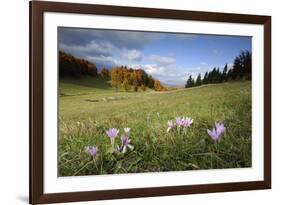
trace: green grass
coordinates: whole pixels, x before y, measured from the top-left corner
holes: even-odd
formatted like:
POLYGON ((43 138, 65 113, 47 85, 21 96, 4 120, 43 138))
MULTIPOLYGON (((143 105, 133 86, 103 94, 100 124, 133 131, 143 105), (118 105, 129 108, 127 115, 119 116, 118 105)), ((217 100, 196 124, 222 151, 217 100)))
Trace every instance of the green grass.
MULTIPOLYGON (((60 126, 59 147, 59 172, 60 176, 126 173, 176 171, 199 169, 234 168, 251 167, 251 81, 209 85, 187 89, 181 89, 164 92, 147 91, 143 92, 116 92, 109 83, 100 79, 87 77, 75 80, 70 78, 60 80, 59 115, 60 126), (128 151, 124 154, 111 152, 109 139, 105 134, 105 130, 116 126, 122 133, 123 127, 131 127, 130 139, 134 149, 128 151), (173 120, 178 116, 187 116, 194 119, 193 124, 184 131, 177 130, 167 133, 167 120, 173 120), (215 122, 223 122, 227 130, 218 143, 214 143, 205 130, 213 128, 215 122), (98 146, 99 151, 94 161, 89 154, 85 152, 85 146, 98 146)), ((119 137, 116 143, 121 142, 119 137)))

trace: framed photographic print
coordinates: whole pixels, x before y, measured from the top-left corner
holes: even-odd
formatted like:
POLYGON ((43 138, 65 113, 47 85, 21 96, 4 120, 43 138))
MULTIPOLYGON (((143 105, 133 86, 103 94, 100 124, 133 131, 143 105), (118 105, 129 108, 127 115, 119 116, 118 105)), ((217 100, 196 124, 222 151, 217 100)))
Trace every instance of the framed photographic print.
POLYGON ((265 16, 142 8, 66 3, 30 1, 30 203, 33 204, 172 195, 260 189, 271 189, 271 16, 265 16))

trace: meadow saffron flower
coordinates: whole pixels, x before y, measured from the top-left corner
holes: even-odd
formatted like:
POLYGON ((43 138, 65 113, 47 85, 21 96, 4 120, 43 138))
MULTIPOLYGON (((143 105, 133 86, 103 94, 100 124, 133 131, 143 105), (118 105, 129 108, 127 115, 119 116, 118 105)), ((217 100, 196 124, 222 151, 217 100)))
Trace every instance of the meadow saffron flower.
POLYGON ((167 125, 168 124, 167 132, 169 132, 174 126, 174 125, 173 121, 168 121, 167 125))
POLYGON ((177 126, 181 126, 181 123, 182 121, 180 117, 176 117, 176 124, 177 126))
POLYGON ((223 123, 215 123, 215 127, 211 130, 207 129, 207 132, 212 139, 216 142, 219 140, 220 140, 221 135, 224 133, 225 133, 226 129, 223 123))
POLYGON ((110 129, 106 131, 107 136, 110 138, 112 146, 114 146, 114 141, 117 136, 119 132, 120 131, 116 128, 110 128, 110 129))
POLYGON ((120 148, 118 145, 117 150, 118 151, 124 153, 126 152, 127 148, 133 149, 133 146, 130 144, 131 140, 127 137, 129 136, 122 136, 121 139, 121 144, 120 148))
POLYGON ((131 128, 127 128, 129 127, 125 128, 124 127, 124 132, 127 134, 129 134, 131 128))
POLYGON ((182 117, 184 118, 177 117, 176 120, 176 124, 178 127, 182 127, 184 128, 188 127, 193 123, 193 119, 192 119, 188 117, 182 117))
POLYGON ((218 134, 220 135, 226 131, 226 129, 223 123, 215 123, 216 129, 218 134))
POLYGON ((120 131, 116 128, 112 128, 108 130, 107 129, 106 133, 109 138, 113 138, 117 137, 117 136, 119 132, 120 131))
POLYGON ((97 147, 88 147, 85 149, 87 149, 89 153, 93 158, 96 157, 98 149, 97 147))
POLYGON ((193 123, 193 119, 186 117, 184 118, 182 118, 181 126, 185 128, 188 127, 193 123))
POLYGON ((126 145, 128 145, 130 141, 128 137, 126 136, 122 136, 121 139, 121 144, 125 146, 126 145))

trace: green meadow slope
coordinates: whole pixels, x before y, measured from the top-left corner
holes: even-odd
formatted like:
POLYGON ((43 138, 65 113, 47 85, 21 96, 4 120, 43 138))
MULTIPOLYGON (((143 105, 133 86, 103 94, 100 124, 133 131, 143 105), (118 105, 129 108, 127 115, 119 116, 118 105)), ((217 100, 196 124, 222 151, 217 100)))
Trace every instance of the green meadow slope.
POLYGON ((180 89, 163 92, 157 92, 150 90, 143 92, 117 92, 111 87, 110 83, 94 77, 88 77, 79 79, 64 78, 60 80, 59 88, 60 92, 59 105, 60 136, 59 141, 59 172, 61 176, 124 173, 174 171, 201 169, 251 167, 251 81, 207 85, 188 89, 180 89), (134 149, 128 151, 124 154, 116 155, 108 152, 110 142, 104 131, 114 127, 121 130, 125 127, 131 127, 130 139, 134 149), (173 120, 178 116, 187 116, 195 120, 193 124, 184 131, 176 130, 167 133, 167 120, 173 120), (213 128, 215 122, 223 122, 226 127, 226 133, 222 137, 219 143, 214 143, 205 130, 213 128), (98 146, 98 155, 94 161, 85 150, 85 146, 98 146))

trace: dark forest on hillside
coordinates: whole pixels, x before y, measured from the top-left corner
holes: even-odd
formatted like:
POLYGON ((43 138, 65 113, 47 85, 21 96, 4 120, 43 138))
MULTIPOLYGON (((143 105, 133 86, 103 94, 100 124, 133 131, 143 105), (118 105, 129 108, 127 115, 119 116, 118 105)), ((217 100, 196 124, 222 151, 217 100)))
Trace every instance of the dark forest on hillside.
POLYGON ((97 76, 98 75, 98 71, 96 65, 86 60, 77 58, 71 55, 60 51, 59 54, 59 76, 62 77, 68 76, 75 77, 80 77, 83 75, 97 76))
POLYGON ((202 78, 201 74, 198 75, 196 79, 194 79, 191 75, 189 76, 185 86, 187 88, 197 86, 199 86, 203 84, 206 84, 221 83, 229 81, 246 80, 251 80, 252 66, 252 57, 250 52, 248 51, 241 51, 239 55, 235 57, 232 68, 229 68, 227 63, 224 67, 222 71, 220 71, 220 68, 213 68, 213 70, 205 73, 204 77, 202 78))

